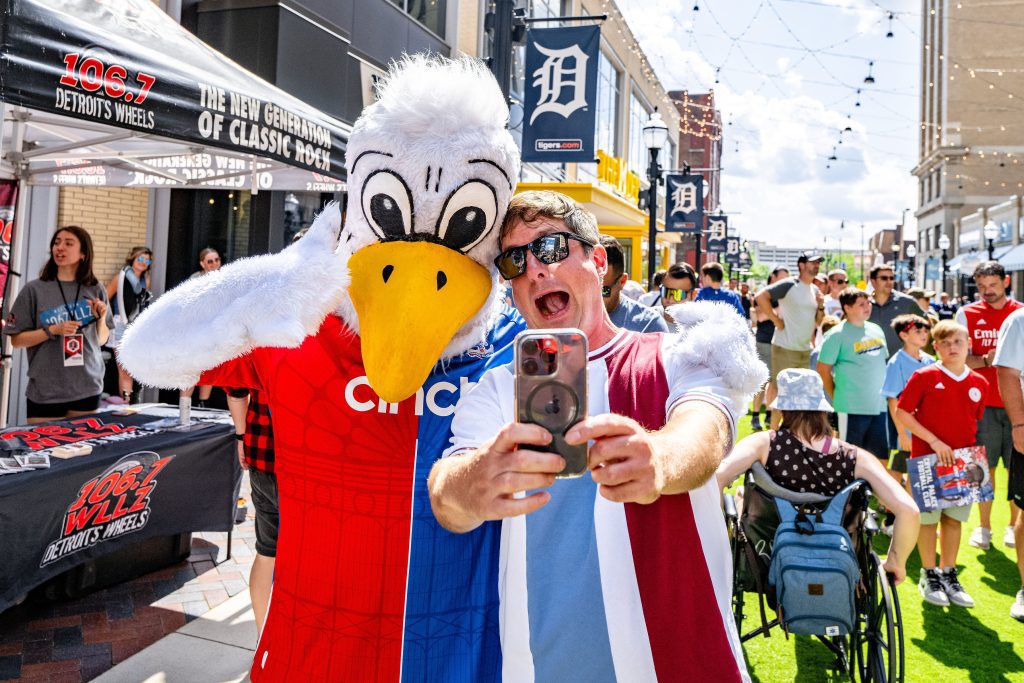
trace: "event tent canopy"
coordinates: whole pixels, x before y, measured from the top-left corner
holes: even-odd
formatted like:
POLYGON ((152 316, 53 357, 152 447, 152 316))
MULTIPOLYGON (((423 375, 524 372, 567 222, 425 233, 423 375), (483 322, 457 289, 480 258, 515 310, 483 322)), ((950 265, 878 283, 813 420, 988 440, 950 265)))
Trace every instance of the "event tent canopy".
POLYGON ((1 175, 37 185, 306 190, 324 192, 343 191, 345 142, 350 128, 250 73, 188 32, 149 0, 0 0, 0 99, 4 108, 1 175))

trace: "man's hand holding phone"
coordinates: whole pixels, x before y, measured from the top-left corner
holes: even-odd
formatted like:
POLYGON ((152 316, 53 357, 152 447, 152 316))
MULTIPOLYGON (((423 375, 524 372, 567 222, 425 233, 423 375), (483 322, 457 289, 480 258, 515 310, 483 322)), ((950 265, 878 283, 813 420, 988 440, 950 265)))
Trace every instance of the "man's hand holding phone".
POLYGON ((605 414, 585 419, 574 426, 566 433, 566 442, 572 444, 586 443, 589 439, 594 441, 589 452, 589 466, 592 478, 599 486, 599 493, 607 499, 616 502, 652 503, 659 498, 663 491, 666 479, 655 437, 633 419, 616 414, 605 414))
POLYGON ((549 444, 552 439, 551 433, 538 425, 514 422, 503 427, 495 437, 470 454, 462 455, 458 470, 450 473, 446 500, 448 508, 445 512, 448 528, 459 532, 471 530, 483 522, 532 513, 550 502, 550 492, 536 490, 549 487, 554 483, 556 474, 565 468, 565 460, 558 454, 529 449, 531 445, 542 446, 549 444), (520 493, 529 490, 535 491, 524 497, 515 497, 520 493))

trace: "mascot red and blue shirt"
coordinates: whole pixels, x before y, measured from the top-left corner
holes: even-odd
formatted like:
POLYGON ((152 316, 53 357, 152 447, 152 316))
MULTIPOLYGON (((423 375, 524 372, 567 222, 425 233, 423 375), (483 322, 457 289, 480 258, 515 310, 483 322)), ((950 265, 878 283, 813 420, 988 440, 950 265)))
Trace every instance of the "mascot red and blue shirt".
POLYGON ((477 61, 409 58, 394 67, 354 126, 346 151, 349 203, 344 224, 338 205, 327 206, 303 239, 281 252, 238 261, 168 292, 129 328, 119 352, 119 362, 144 384, 171 388, 207 384, 257 388, 267 396, 275 429, 281 527, 271 604, 251 671, 253 681, 445 681, 453 683, 498 680, 501 671, 497 573, 500 526, 492 523, 462 537, 443 530, 433 518, 425 485, 430 468, 449 443, 451 418, 459 395, 490 367, 507 362, 522 319, 504 304, 491 262, 498 252, 498 230, 519 174, 519 152, 507 128, 508 110, 495 80, 477 61))

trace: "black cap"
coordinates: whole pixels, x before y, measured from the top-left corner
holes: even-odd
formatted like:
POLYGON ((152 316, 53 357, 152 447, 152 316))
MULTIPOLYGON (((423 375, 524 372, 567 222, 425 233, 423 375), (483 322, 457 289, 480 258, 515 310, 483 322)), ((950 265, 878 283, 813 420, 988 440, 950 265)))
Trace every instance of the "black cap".
POLYGON ((797 263, 815 262, 819 262, 823 260, 823 256, 815 252, 810 251, 806 251, 801 253, 797 260, 797 263))

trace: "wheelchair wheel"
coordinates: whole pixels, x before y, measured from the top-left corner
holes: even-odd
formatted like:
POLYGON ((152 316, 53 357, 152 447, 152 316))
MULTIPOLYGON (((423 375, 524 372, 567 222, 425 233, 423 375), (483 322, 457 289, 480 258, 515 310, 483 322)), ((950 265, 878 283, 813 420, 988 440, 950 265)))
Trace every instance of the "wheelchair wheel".
POLYGON ((723 499, 723 505, 725 516, 725 521, 730 547, 733 574, 732 605, 734 619, 738 633, 742 635, 742 630, 744 595, 742 588, 738 582, 738 572, 742 549, 740 545, 742 541, 739 526, 737 510, 734 495, 726 492, 723 499))
POLYGON ((858 623, 853 638, 856 669, 864 683, 902 683, 904 675, 903 629, 897 594, 885 573, 880 558, 871 550, 867 553, 864 571, 864 590, 858 601, 858 623))

